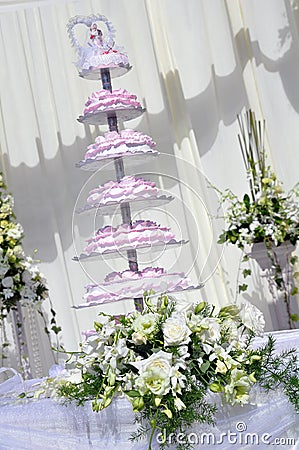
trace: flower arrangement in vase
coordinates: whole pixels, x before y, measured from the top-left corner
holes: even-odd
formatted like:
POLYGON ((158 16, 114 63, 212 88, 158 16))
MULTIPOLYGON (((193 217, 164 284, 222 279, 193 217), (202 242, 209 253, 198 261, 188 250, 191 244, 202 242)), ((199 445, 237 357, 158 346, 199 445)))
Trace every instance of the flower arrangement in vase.
MULTIPOLYGON (((2 366, 7 357, 6 353, 9 348, 10 343, 6 335, 6 326, 9 315, 16 328, 15 332, 18 346, 20 365, 19 369, 23 370, 23 376, 28 376, 29 365, 28 360, 28 352, 26 344, 26 334, 24 330, 24 320, 22 308, 26 307, 30 308, 33 307, 42 317, 45 327, 45 331, 49 336, 50 332, 47 327, 47 321, 41 306, 44 300, 48 298, 48 290, 45 277, 39 270, 37 266, 37 262, 30 257, 26 256, 23 250, 22 241, 24 234, 22 226, 17 222, 13 211, 14 201, 13 197, 8 192, 1 173, 0 174, 0 346, 1 352, 0 361, 2 366)), ((55 312, 51 306, 51 330, 57 335, 61 329, 56 325, 55 312)))
MULTIPOLYGON (((298 290, 294 283, 296 275, 294 267, 298 257, 292 255, 299 236, 299 189, 298 182, 288 193, 283 190, 282 185, 269 165, 267 165, 264 141, 265 127, 265 121, 257 120, 253 111, 248 110, 243 117, 237 116, 240 129, 239 142, 247 174, 249 190, 241 199, 228 189, 224 193, 220 192, 220 200, 222 204, 227 205, 225 216, 226 228, 219 237, 219 243, 231 243, 245 251, 244 262, 250 257, 256 259, 262 270, 267 270, 270 291, 275 297, 275 289, 283 299, 287 316, 287 322, 290 329, 299 320, 299 316, 292 311, 291 298, 297 294, 298 290), (250 244, 251 252, 247 251, 250 244)), ((244 269, 243 273, 245 277, 251 274, 251 269, 244 269)), ((239 291, 244 291, 248 287, 245 283, 239 286, 239 291)))

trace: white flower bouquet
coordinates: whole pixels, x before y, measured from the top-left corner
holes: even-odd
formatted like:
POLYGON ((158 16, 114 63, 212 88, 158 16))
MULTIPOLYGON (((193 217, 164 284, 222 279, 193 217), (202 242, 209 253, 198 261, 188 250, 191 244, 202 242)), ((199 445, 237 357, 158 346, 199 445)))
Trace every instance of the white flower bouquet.
POLYGON ((13 198, 6 190, 6 186, 3 181, 2 175, 0 172, 0 324, 7 316, 10 311, 16 309, 19 302, 23 305, 28 304, 35 304, 39 305, 48 295, 48 291, 45 278, 40 272, 35 262, 31 257, 27 257, 24 252, 22 246, 22 240, 24 236, 23 229, 21 225, 15 221, 15 216, 13 212, 13 207, 14 203, 13 198))
POLYGON ((256 119, 255 115, 252 111, 248 111, 243 119, 238 117, 240 130, 239 141, 243 159, 246 170, 249 187, 249 194, 245 194, 241 200, 228 189, 224 193, 220 192, 222 203, 228 205, 225 217, 226 227, 219 239, 220 243, 228 242, 234 244, 243 249, 245 245, 260 242, 264 242, 269 245, 279 245, 288 240, 295 246, 299 236, 299 184, 295 185, 289 192, 285 192, 271 167, 266 165, 266 155, 264 144, 265 123, 256 119))
POLYGON ((254 334, 261 334, 264 324, 263 316, 254 306, 247 304, 239 308, 234 305, 224 307, 216 314, 215 308, 205 302, 195 303, 179 303, 166 295, 162 295, 155 301, 146 295, 144 301, 145 307, 142 312, 134 312, 122 317, 116 317, 100 313, 94 329, 86 333, 80 352, 73 354, 73 369, 65 376, 50 378, 39 388, 39 393, 46 393, 82 404, 86 401, 92 400, 93 411, 99 411, 109 406, 116 395, 125 395, 130 401, 140 423, 139 428, 131 438, 137 438, 149 433, 149 450, 156 431, 166 429, 166 441, 160 445, 165 446, 169 433, 186 430, 195 422, 213 423, 216 407, 207 396, 208 392, 222 394, 223 400, 233 405, 243 405, 249 402, 250 388, 257 382, 269 390, 279 385, 285 386, 291 400, 298 405, 298 367, 292 353, 286 356, 281 364, 272 354, 274 343, 271 338, 266 347, 256 350, 249 345, 254 334), (74 376, 78 377, 75 382, 69 378, 74 376))
MULTIPOLYGON (((249 193, 245 193, 243 197, 239 199, 229 188, 223 193, 218 190, 221 203, 227 206, 224 217, 226 226, 219 238, 218 243, 232 243, 247 253, 243 259, 245 263, 248 259, 248 248, 254 249, 254 245, 261 245, 265 250, 270 270, 267 277, 271 294, 276 291, 277 295, 281 294, 286 308, 289 328, 293 328, 295 323, 299 321, 298 308, 292 298, 299 292, 295 282, 295 265, 298 260, 296 255, 286 255, 290 270, 284 275, 278 256, 279 252, 278 248, 291 248, 296 245, 299 235, 299 186, 298 182, 288 193, 284 191, 281 183, 277 178, 271 167, 266 164, 266 155, 264 144, 265 122, 256 119, 255 114, 249 110, 244 118, 238 117, 240 131, 239 140, 249 186, 249 193)), ((247 283, 242 283, 239 287, 239 292, 247 290, 247 283)), ((251 274, 251 269, 243 269, 244 278, 251 274)))

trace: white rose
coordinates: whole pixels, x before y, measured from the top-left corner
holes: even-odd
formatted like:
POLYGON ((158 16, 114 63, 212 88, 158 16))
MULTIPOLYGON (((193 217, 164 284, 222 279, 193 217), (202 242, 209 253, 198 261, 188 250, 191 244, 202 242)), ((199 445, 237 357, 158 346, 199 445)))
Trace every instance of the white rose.
POLYGON ((161 350, 151 356, 145 360, 139 361, 131 364, 139 369, 139 376, 136 380, 136 386, 139 390, 142 395, 146 393, 146 392, 150 392, 157 396, 162 396, 168 393, 171 387, 170 384, 170 377, 172 369, 171 362, 172 364, 172 355, 161 350))
POLYGON ((243 323, 245 327, 249 329, 258 335, 262 335, 264 331, 265 323, 264 317, 261 311, 256 307, 248 302, 243 302, 242 308, 241 308, 240 312, 240 316, 243 323))
POLYGON ((14 282, 13 284, 13 278, 9 276, 7 277, 6 277, 2 280, 2 284, 5 288, 9 288, 13 286, 14 282))
POLYGON ((166 346, 175 345, 181 345, 186 344, 190 341, 190 337, 191 331, 188 327, 185 319, 182 314, 175 314, 166 320, 163 326, 164 341, 166 346))
POLYGON ((147 336, 151 335, 154 332, 156 324, 156 315, 151 313, 147 313, 147 314, 137 316, 135 320, 133 321, 132 326, 133 330, 147 336))

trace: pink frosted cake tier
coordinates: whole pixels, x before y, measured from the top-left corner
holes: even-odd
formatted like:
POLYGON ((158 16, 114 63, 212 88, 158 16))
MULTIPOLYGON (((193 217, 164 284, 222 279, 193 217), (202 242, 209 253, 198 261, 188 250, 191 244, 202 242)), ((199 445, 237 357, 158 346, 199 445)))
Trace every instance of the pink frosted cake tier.
POLYGON ((181 291, 199 288, 202 286, 194 286, 184 273, 168 273, 162 268, 154 268, 150 267, 138 272, 127 270, 123 272, 113 272, 106 276, 104 282, 100 285, 87 285, 86 292, 82 298, 88 303, 77 307, 84 307, 119 301, 123 299, 136 298, 141 298, 145 291, 153 290, 156 293, 181 291))
POLYGON ((111 92, 107 90, 103 89, 99 91, 94 92, 88 99, 85 104, 84 115, 93 113, 98 112, 103 112, 107 110, 126 109, 137 109, 142 108, 140 104, 137 100, 137 96, 121 88, 122 89, 116 89, 111 92))
POLYGON ((127 224, 123 224, 115 228, 110 226, 106 226, 98 230, 95 236, 87 240, 88 244, 78 259, 83 259, 87 257, 115 252, 119 253, 126 250, 162 245, 173 244, 185 244, 186 241, 175 241, 175 235, 171 232, 169 227, 163 227, 152 221, 147 221, 139 220, 132 223, 132 225, 127 224))
POLYGON ((87 204, 91 206, 103 206, 117 203, 125 201, 131 201, 143 199, 157 198, 159 191, 155 184, 155 183, 131 176, 126 176, 118 182, 114 181, 110 181, 90 191, 89 195, 87 199, 87 204))
POLYGON ((97 170, 103 167, 107 170, 112 170, 113 167, 107 166, 107 161, 119 157, 131 157, 130 162, 134 164, 144 163, 146 157, 158 156, 159 152, 155 149, 156 143, 149 136, 137 131, 130 129, 126 129, 119 132, 113 131, 105 133, 103 136, 98 136, 93 144, 87 147, 87 151, 83 160, 75 165, 86 170, 97 170))
POLYGON ((103 135, 96 138, 95 143, 87 147, 87 151, 85 155, 85 160, 104 158, 119 157, 127 153, 147 153, 151 152, 158 153, 154 148, 157 144, 149 136, 137 131, 130 129, 125 129, 119 132, 114 131, 108 132, 103 135))

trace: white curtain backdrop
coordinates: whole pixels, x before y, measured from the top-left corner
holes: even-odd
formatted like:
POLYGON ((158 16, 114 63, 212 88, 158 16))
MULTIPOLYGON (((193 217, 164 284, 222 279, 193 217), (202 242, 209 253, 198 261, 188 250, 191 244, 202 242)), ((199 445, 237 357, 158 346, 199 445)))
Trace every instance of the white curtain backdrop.
MULTIPOLYGON (((133 69, 128 74, 113 80, 113 88, 122 87, 135 94, 148 111, 141 118, 125 123, 125 128, 133 128, 153 136, 162 155, 158 160, 126 172, 142 174, 176 197, 172 203, 159 211, 146 211, 137 217, 155 220, 164 225, 169 224, 180 237, 189 240, 189 244, 178 250, 168 250, 159 254, 141 254, 141 262, 145 265, 163 266, 169 271, 185 271, 193 282, 206 281, 204 289, 188 294, 189 299, 203 298, 222 306, 235 298, 240 251, 232 246, 224 249, 216 243, 223 222, 215 220, 211 226, 206 208, 210 214, 216 214, 217 200, 215 192, 206 186, 206 179, 221 189, 230 188, 240 196, 247 190, 246 177, 237 140, 237 115, 251 106, 260 118, 266 118, 268 147, 271 163, 288 190, 298 179, 299 155, 299 92, 298 88, 299 72, 299 0, 293 0, 149 0, 30 0, 0 1, 1 109, 0 128, 1 165, 7 184, 15 199, 15 211, 26 232, 25 247, 29 254, 37 248, 42 270, 46 276, 58 321, 63 327, 63 344, 70 350, 75 350, 82 330, 91 328, 99 307, 76 311, 71 307, 81 303, 85 285, 92 280, 101 281, 111 270, 126 270, 125 260, 100 260, 79 265, 71 258, 83 249, 85 239, 91 236, 95 228, 113 219, 73 215, 76 203, 84 203, 88 190, 112 178, 111 172, 91 174, 75 168, 75 163, 82 159, 88 145, 107 128, 81 125, 76 119, 82 113, 85 100, 92 92, 101 88, 100 83, 79 78, 73 62, 77 59, 66 34, 66 24, 71 16, 99 13, 109 18, 117 29, 116 44, 125 46, 133 69)), ((268 291, 258 277, 250 282, 249 292, 245 295, 265 312, 268 331, 272 326, 267 300, 268 291)), ((102 308, 106 311, 122 313, 131 306, 124 302, 102 308)))

